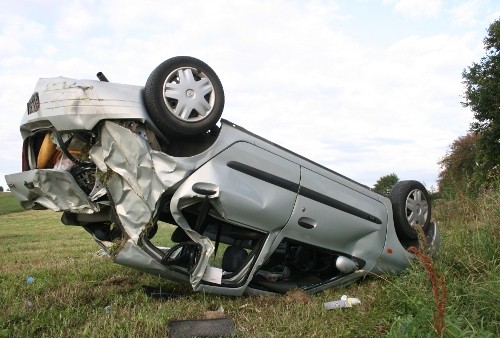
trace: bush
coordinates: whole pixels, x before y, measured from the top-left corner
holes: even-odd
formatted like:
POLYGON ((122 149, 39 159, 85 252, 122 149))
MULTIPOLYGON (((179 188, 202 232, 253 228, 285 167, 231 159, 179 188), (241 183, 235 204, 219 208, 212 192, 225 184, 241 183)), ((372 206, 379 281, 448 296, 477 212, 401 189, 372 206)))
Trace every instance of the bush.
POLYGON ((379 193, 384 195, 388 195, 390 192, 392 188, 399 180, 398 176, 394 173, 391 173, 391 174, 380 177, 377 181, 374 186, 374 190, 379 193))

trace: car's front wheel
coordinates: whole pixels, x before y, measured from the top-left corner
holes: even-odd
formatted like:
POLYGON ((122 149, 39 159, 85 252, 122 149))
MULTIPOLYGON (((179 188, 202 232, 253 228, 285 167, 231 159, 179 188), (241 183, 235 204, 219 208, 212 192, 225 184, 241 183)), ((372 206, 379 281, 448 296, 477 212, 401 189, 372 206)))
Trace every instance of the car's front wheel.
POLYGON ((389 196, 392 204, 396 231, 400 237, 413 239, 418 237, 415 228, 420 227, 425 231, 430 226, 431 216, 431 203, 429 194, 423 185, 417 181, 400 181, 394 185, 389 196))
POLYGON ((149 114, 154 123, 169 137, 181 137, 201 134, 213 128, 220 118, 224 105, 224 94, 222 85, 217 75, 207 64, 195 58, 186 56, 177 56, 169 59, 160 64, 150 75, 145 85, 144 96, 146 106, 149 114))

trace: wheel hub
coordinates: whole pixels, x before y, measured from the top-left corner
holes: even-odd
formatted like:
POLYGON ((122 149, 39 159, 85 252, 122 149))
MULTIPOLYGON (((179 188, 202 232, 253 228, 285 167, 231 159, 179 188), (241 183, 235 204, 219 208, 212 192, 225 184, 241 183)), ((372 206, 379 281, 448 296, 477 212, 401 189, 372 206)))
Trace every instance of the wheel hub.
POLYGON ((409 194, 406 201, 407 217, 408 221, 411 226, 418 225, 423 226, 426 222, 428 215, 428 205, 423 192, 417 189, 413 189, 409 194))
POLYGON ((188 122, 197 122, 203 120, 209 116, 215 103, 215 97, 213 85, 205 74, 193 68, 187 67, 182 67, 174 70, 167 76, 163 85, 163 98, 169 112, 181 121, 188 122))

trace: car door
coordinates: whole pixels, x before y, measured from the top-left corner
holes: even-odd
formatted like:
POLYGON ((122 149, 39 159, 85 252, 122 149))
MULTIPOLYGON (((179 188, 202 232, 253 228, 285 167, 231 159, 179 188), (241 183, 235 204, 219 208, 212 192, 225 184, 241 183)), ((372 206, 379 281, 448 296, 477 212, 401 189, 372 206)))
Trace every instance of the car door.
POLYGON ((284 229, 280 233, 278 240, 287 238, 322 248, 364 259, 366 261, 379 255, 382 251, 385 239, 387 220, 387 211, 384 205, 377 200, 362 193, 360 187, 354 186, 347 186, 336 181, 334 175, 326 177, 308 169, 302 167, 299 194, 291 217, 284 229))
POLYGON ((206 163, 188 178, 188 182, 204 182, 216 185, 219 189, 219 201, 226 219, 235 223, 248 226, 266 232, 270 232, 285 226, 292 212, 298 192, 300 176, 300 169, 299 165, 260 147, 246 142, 236 142, 206 163))

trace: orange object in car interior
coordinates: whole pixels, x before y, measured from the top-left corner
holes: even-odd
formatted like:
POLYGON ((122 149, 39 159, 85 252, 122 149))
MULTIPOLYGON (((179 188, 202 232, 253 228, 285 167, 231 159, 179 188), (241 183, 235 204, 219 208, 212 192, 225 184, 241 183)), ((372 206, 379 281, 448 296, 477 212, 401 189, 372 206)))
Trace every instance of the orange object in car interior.
POLYGON ((42 169, 46 168, 49 163, 50 163, 53 156, 56 151, 56 149, 57 145, 53 143, 50 137, 52 133, 46 133, 38 154, 37 161, 37 168, 42 169))

